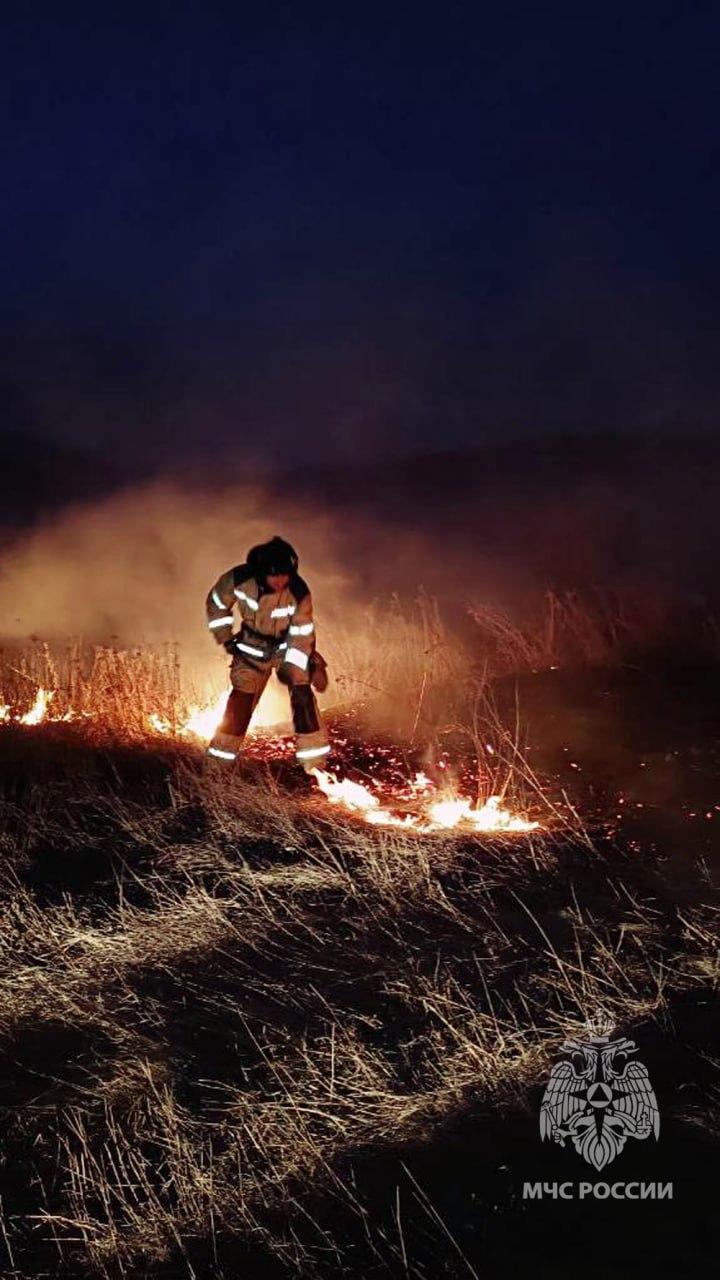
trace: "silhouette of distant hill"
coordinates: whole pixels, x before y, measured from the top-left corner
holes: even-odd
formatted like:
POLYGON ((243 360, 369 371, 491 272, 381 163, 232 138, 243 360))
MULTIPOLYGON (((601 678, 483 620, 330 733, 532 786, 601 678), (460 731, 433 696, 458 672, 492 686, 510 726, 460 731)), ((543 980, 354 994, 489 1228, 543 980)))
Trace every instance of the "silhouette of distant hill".
MULTIPOLYGON (((642 581, 720 597, 720 520, 720 442, 711 436, 657 435, 560 435, 484 443, 473 449, 424 452, 361 463, 324 465, 316 460, 291 468, 248 465, 242 452, 220 455, 210 448, 194 462, 186 456, 163 468, 162 478, 199 492, 216 491, 219 474, 227 485, 255 483, 268 492, 268 533, 281 532, 302 546, 302 527, 286 528, 282 518, 284 498, 292 497, 294 511, 305 501, 311 519, 319 513, 331 517, 338 556, 354 566, 368 564, 368 585, 393 587, 406 574, 432 588, 463 583, 480 567, 491 590, 500 592, 505 583, 567 585, 642 581)), ((1 491, 0 534, 31 524, 73 502, 100 498, 118 488, 154 478, 144 466, 131 474, 78 449, 14 430, 0 433, 1 491)))
MULTIPOLYGON (((308 467, 284 480, 284 488, 323 510, 360 515, 367 530, 376 522, 385 542, 367 537, 367 554, 382 561, 388 529, 397 528, 398 539, 415 530, 434 549, 427 561, 446 564, 445 578, 466 581, 476 566, 492 564, 496 590, 504 580, 525 580, 562 585, 648 581, 679 590, 720 596, 720 519, 720 442, 708 436, 593 436, 528 438, 469 450, 426 453, 348 469, 308 467)), ((388 554, 389 574, 398 573, 388 554)), ((347 520, 352 539, 357 522, 347 520)))
POLYGON ((123 478, 111 464, 79 449, 24 432, 0 430, 0 527, 9 528, 31 524, 50 513, 76 501, 102 496, 123 482, 123 478))
POLYGON ((720 441, 707 435, 696 436, 598 434, 583 436, 555 435, 483 444, 473 449, 439 450, 349 467, 308 466, 295 471, 290 482, 296 490, 307 490, 333 501, 375 506, 381 498, 392 511, 392 499, 429 499, 432 505, 448 496, 458 498, 469 489, 488 496, 497 485, 502 489, 519 484, 550 486, 589 482, 623 482, 656 478, 670 474, 702 477, 708 485, 720 477, 720 441))

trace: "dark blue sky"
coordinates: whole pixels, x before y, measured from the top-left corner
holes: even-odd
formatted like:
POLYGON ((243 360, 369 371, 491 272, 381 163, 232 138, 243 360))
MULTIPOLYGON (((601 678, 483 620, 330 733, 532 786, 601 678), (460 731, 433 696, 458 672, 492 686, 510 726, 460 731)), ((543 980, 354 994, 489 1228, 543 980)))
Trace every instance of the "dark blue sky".
POLYGON ((331 11, 310 5, 175 5, 11 6, 3 18, 0 88, 3 253, 0 298, 0 405, 2 425, 92 447, 114 461, 187 457, 246 445, 274 457, 366 457, 390 448, 454 446, 526 432, 711 428, 718 415, 720 20, 714 4, 616 6, 475 4, 331 11))

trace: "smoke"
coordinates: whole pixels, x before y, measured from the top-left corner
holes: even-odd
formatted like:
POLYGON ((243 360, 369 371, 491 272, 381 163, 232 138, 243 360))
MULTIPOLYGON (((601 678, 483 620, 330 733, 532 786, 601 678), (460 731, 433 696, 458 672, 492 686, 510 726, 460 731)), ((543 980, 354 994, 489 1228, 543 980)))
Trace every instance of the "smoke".
MULTIPOLYGON (((278 534, 290 540, 300 553, 300 573, 306 576, 314 597, 319 647, 329 660, 333 678, 352 665, 353 644, 362 643, 368 606, 394 581, 416 586, 415 572, 427 556, 427 543, 417 532, 391 536, 379 520, 338 507, 281 494, 259 484, 223 486, 201 491, 178 484, 151 484, 67 509, 38 528, 22 533, 0 559, 0 604, 3 639, 20 644, 31 637, 62 645, 71 637, 125 648, 176 643, 186 687, 204 699, 215 696, 224 684, 229 660, 206 630, 205 597, 221 573, 244 560, 249 547, 278 534)), ((272 681, 261 703, 265 723, 287 719, 287 694, 272 681)))
POLYGON ((315 601, 319 648, 330 655, 335 632, 361 637, 367 608, 375 597, 397 592, 407 603, 422 586, 440 598, 446 627, 461 628, 471 606, 487 602, 524 610, 548 586, 652 584, 665 593, 705 589, 712 536, 716 467, 710 457, 678 459, 672 450, 661 467, 657 450, 627 466, 624 455, 600 476, 598 454, 567 461, 567 449, 549 459, 519 448, 500 459, 493 452, 404 461, 392 466, 300 477, 292 481, 194 487, 187 483, 151 483, 64 510, 41 526, 20 534, 0 558, 0 632, 11 642, 34 636, 53 642, 71 637, 128 647, 172 641, 179 645, 184 670, 203 677, 223 663, 205 625, 204 599, 220 573, 243 561, 249 547, 278 533, 296 546, 315 601))
POLYGON ((336 542, 333 518, 296 511, 285 501, 282 510, 259 489, 236 487, 200 494, 174 486, 155 484, 65 511, 43 526, 20 537, 0 563, 0 601, 6 638, 36 636, 50 640, 79 635, 92 641, 132 645, 176 641, 188 655, 196 655, 209 644, 204 618, 204 597, 221 572, 243 561, 248 547, 278 532, 299 544, 303 560, 312 565, 313 589, 336 600, 347 587, 347 578, 331 551, 336 542))

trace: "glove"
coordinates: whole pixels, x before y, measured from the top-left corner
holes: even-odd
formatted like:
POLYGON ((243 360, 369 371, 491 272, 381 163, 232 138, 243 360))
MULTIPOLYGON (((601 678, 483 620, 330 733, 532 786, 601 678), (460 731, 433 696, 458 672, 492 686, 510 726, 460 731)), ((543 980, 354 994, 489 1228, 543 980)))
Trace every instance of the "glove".
POLYGON ((308 667, 311 685, 318 692, 324 692, 328 686, 327 663, 318 651, 314 650, 310 656, 308 667))
POLYGON ((223 642, 223 647, 229 654, 234 656, 236 652, 235 645, 235 641, 234 637, 223 642))

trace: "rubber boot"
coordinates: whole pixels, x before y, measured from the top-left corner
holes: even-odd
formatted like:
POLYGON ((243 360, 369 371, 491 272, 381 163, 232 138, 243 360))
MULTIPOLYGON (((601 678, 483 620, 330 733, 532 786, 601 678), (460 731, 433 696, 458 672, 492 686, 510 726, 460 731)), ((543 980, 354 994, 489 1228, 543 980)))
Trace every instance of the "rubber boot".
POLYGON ((330 751, 330 747, 320 717, 313 691, 309 684, 291 686, 290 696, 296 742, 296 760, 308 774, 318 767, 322 768, 330 751))

